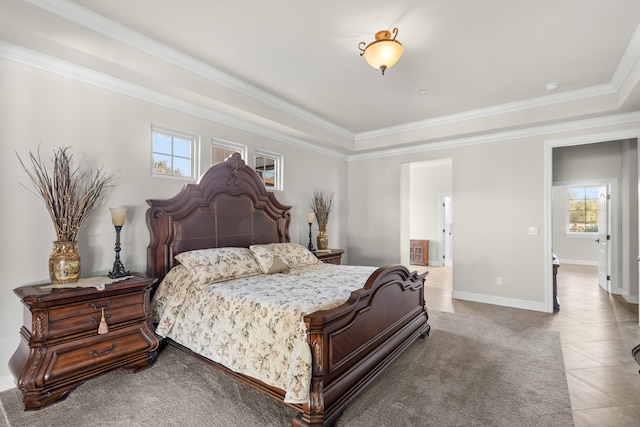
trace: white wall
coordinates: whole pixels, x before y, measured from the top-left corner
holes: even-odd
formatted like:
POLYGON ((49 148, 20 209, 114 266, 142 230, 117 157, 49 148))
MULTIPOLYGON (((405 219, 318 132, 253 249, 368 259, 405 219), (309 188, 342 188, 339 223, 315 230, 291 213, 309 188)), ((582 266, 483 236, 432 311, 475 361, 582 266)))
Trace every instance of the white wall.
POLYGON ((127 206, 129 210, 127 221, 122 231, 122 260, 128 270, 146 272, 146 250, 149 240, 145 221, 146 199, 171 197, 184 185, 184 181, 168 178, 151 178, 150 173, 150 127, 152 123, 199 134, 202 142, 201 166, 204 171, 210 161, 210 139, 216 137, 248 145, 250 160, 256 147, 284 154, 284 191, 276 194, 281 202, 292 206, 291 240, 308 245, 306 216, 314 189, 319 188, 334 193, 334 209, 329 222, 329 239, 332 247, 347 248, 346 222, 348 197, 346 185, 347 173, 347 158, 330 157, 218 124, 12 62, 0 59, 0 167, 3 207, 0 211, 0 223, 5 225, 1 262, 0 297, 0 390, 12 386, 7 362, 18 345, 23 306, 11 290, 23 284, 46 281, 48 274, 48 260, 55 237, 47 212, 42 202, 18 183, 29 183, 15 156, 15 151, 24 158, 41 143, 42 155, 49 157, 52 146, 70 146, 79 165, 90 167, 104 167, 104 171, 118 171, 116 184, 107 193, 103 203, 89 219, 79 236, 83 276, 106 274, 113 266, 115 234, 108 211, 109 206, 127 206))
MULTIPOLYGON (((426 143, 421 151, 414 149, 405 153, 390 150, 386 157, 355 156, 350 160, 348 173, 350 198, 348 227, 350 260, 355 263, 377 264, 401 262, 401 231, 397 224, 398 215, 405 203, 399 195, 406 183, 401 179, 402 164, 446 158, 452 158, 452 192, 454 196, 453 211, 455 226, 453 245, 454 272, 453 277, 453 296, 457 298, 544 311, 550 310, 550 268, 551 254, 546 253, 545 245, 547 205, 551 202, 551 194, 545 194, 545 142, 549 140, 639 128, 640 122, 630 122, 622 124, 572 130, 574 126, 568 126, 566 131, 555 131, 545 128, 529 130, 527 135, 517 139, 497 134, 493 143, 488 136, 476 145, 465 145, 446 141, 431 148, 426 143), (535 227, 539 233, 534 235, 528 233, 529 227, 535 227), (503 284, 497 286, 497 277, 501 277, 503 284), (375 170, 385 170, 380 174, 370 174, 375 170)), ((632 253, 622 251, 621 256, 630 257, 632 253)))

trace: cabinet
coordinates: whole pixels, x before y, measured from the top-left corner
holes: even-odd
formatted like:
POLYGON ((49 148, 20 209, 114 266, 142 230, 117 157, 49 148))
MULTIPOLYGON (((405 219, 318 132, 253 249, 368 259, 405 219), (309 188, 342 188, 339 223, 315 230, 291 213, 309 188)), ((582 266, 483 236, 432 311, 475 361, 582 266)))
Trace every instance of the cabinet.
POLYGON ((428 240, 410 240, 410 264, 413 265, 428 266, 428 240))
POLYGON ((341 264, 341 257, 345 250, 337 249, 331 249, 327 252, 317 252, 319 251, 314 252, 315 256, 322 261, 326 263, 333 264, 341 264))
POLYGON ((22 394, 25 410, 39 409, 60 400, 84 381, 115 369, 128 368, 139 370, 149 367, 155 362, 159 341, 154 333, 150 318, 149 297, 153 279, 135 273, 132 278, 105 285, 105 290, 98 290, 94 287, 66 288, 52 288, 47 284, 23 286, 14 290, 24 305, 24 323, 20 331, 21 342, 9 362, 9 368, 16 381, 18 390, 22 394), (108 331, 99 334, 98 330, 103 314, 108 331))

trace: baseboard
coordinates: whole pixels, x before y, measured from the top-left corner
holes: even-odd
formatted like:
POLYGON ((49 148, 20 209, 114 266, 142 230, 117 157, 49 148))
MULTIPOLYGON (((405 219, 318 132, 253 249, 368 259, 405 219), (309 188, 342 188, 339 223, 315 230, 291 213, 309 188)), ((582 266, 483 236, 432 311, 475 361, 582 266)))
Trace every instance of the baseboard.
POLYGON ((453 290, 452 293, 452 298, 470 301, 496 305, 543 312, 550 312, 550 308, 547 303, 527 300, 514 299, 481 294, 457 291, 453 290))
POLYGON ((559 259, 560 265, 567 264, 579 265, 592 266, 598 266, 598 261, 583 260, 563 259, 559 259))
POLYGON ((629 294, 629 292, 623 289, 622 291, 621 289, 620 295, 629 303, 635 304, 639 304, 640 300, 638 295, 633 295, 629 294))
POLYGON ((11 374, 7 374, 7 375, 0 376, 0 392, 5 391, 11 389, 15 387, 15 383, 12 375, 11 374))

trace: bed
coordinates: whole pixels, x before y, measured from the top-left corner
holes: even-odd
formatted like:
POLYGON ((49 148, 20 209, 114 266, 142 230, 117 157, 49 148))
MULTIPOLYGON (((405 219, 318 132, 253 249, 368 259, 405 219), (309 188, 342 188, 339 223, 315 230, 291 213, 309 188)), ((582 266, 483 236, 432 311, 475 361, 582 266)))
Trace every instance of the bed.
POLYGON ((154 309, 158 315, 156 330, 166 341, 246 384, 280 401, 297 411, 292 426, 328 426, 334 424, 349 402, 388 365, 415 341, 428 335, 430 329, 423 290, 426 273, 420 275, 400 265, 372 267, 329 265, 319 261, 303 246, 289 242, 290 207, 281 204, 272 192, 267 192, 259 176, 235 153, 224 162, 212 166, 196 184, 188 184, 174 197, 162 200, 150 200, 146 218, 150 234, 147 275, 157 278, 159 284, 153 295, 154 309), (282 334, 290 327, 289 338, 268 338, 259 322, 266 318, 265 328, 282 334), (229 347, 239 347, 244 352, 254 351, 251 361, 238 361, 241 357, 230 353, 229 347), (243 304, 251 310, 243 315, 235 309, 243 304), (221 300, 240 290, 238 300, 221 300), (245 335, 246 341, 231 337, 236 331, 245 335), (277 321, 270 315, 278 311, 277 321), (227 319, 223 311, 232 312, 227 319))

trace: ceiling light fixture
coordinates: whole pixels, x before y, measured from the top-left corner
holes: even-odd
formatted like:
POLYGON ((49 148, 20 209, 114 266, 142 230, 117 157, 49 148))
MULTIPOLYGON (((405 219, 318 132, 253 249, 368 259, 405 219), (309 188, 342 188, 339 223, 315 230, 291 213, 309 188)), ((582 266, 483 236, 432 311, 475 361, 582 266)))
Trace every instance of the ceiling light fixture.
POLYGON ((393 34, 387 30, 379 31, 374 35, 376 40, 367 45, 365 42, 360 42, 358 46, 361 52, 360 56, 364 56, 368 64, 377 69, 380 69, 383 76, 386 69, 391 67, 397 63, 401 56, 403 51, 402 44, 396 40, 398 29, 394 27, 393 34))

